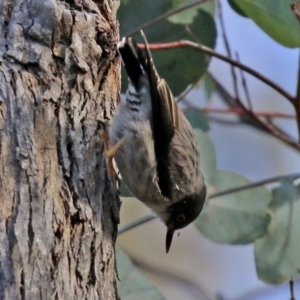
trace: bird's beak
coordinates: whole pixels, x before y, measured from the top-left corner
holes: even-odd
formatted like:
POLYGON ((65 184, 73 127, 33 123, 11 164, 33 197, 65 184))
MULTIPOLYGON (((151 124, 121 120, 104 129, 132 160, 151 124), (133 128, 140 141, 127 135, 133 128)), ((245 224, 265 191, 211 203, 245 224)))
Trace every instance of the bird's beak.
POLYGON ((167 228, 166 241, 166 251, 168 254, 172 241, 173 235, 175 230, 174 229, 174 224, 172 223, 170 223, 167 228))

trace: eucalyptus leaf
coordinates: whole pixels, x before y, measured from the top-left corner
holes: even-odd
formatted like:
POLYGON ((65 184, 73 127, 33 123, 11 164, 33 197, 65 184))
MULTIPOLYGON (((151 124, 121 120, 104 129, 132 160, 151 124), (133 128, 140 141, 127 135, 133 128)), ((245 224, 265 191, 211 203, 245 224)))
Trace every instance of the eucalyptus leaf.
POLYGON ((127 186, 123 180, 120 180, 120 185, 119 190, 121 198, 122 197, 132 197, 132 193, 129 190, 127 186))
POLYGON ((151 21, 159 16, 163 15, 172 9, 172 3, 169 1, 152 1, 150 5, 148 0, 138 0, 140 1, 132 0, 128 0, 124 1, 122 0, 119 8, 117 14, 118 20, 120 24, 120 36, 126 36, 130 32, 138 28, 144 24, 151 21))
POLYGON ((255 258, 258 277, 265 282, 273 284, 279 284, 300 277, 300 225, 299 221, 300 211, 300 186, 294 186, 292 181, 284 180, 286 181, 282 181, 281 186, 273 190, 273 198, 270 207, 272 214, 272 218, 266 234, 261 238, 255 241, 255 258))
POLYGON ((205 132, 209 131, 209 123, 207 117, 202 113, 199 110, 191 108, 191 109, 186 110, 184 113, 187 118, 191 124, 194 129, 198 128, 204 131, 205 132))
POLYGON ((202 10, 210 14, 214 18, 215 15, 216 5, 214 0, 210 0, 212 1, 207 1, 202 4, 201 7, 202 10))
POLYGON ((206 72, 202 78, 201 80, 201 84, 203 84, 204 89, 206 97, 206 98, 208 101, 216 90, 216 83, 215 81, 210 74, 206 72))
POLYGON ((231 8, 238 14, 243 17, 247 17, 247 15, 235 4, 234 0, 228 0, 228 2, 231 8))
MULTIPOLYGON (((167 81, 172 91, 175 96, 181 94, 186 89, 188 85, 195 83, 206 71, 210 58, 210 57, 203 54, 192 49, 180 48, 163 51, 157 51, 153 52, 153 58, 156 66, 161 77, 167 81)), ((187 39, 197 41, 214 49, 216 36, 216 30, 214 21, 210 14, 205 12, 200 9, 192 24, 184 26, 177 24, 173 24, 167 21, 161 23, 159 32, 156 32, 152 40, 149 34, 149 41, 154 42, 162 42, 187 39)))
POLYGON ((300 46, 300 26, 299 22, 291 9, 290 5, 292 1, 282 0, 232 0, 233 3, 249 17, 263 30, 271 37, 278 42, 283 45, 287 47, 295 48, 300 46))
POLYGON ((206 185, 209 186, 213 183, 214 178, 216 170, 216 155, 214 147, 212 142, 209 136, 201 130, 199 129, 194 129, 195 133, 198 144, 198 147, 200 151, 200 167, 203 173, 205 180, 206 185), (206 159, 201 159, 204 158, 206 159))
MULTIPOLYGON (((187 86, 196 82, 207 69, 210 57, 204 54, 191 49, 176 48, 165 51, 152 51, 152 56, 160 77, 165 79, 168 83, 175 97, 183 92, 187 86)), ((214 48, 216 40, 216 27, 212 15, 198 8, 197 13, 193 18, 192 24, 175 24, 165 19, 154 25, 144 30, 149 43, 159 43, 182 40, 183 39, 193 40, 214 48)), ((118 15, 120 23, 121 35, 127 34, 151 20, 166 13, 171 8, 171 4, 167 5, 157 4, 166 1, 157 1, 153 2, 154 6, 145 3, 145 1, 138 1, 132 0, 125 4, 122 3, 118 15), (133 10, 136 13, 132 14, 133 10), (128 14, 130 11, 130 17, 128 14)), ((122 76, 122 91, 124 92, 127 88, 127 77, 123 71, 122 76)), ((143 41, 140 36, 136 34, 135 39, 139 42, 143 41)))
MULTIPOLYGON (((217 198, 209 199, 203 211, 195 222, 195 224, 202 234, 212 240, 218 243, 235 244, 247 244, 264 235, 266 232, 270 219, 268 207, 271 199, 271 194, 269 190, 264 187, 256 187, 222 196, 217 198)), ((216 171, 211 189, 215 192, 222 191, 239 186, 245 185, 250 182, 239 174, 229 171, 216 171)))
MULTIPOLYGON (((168 18, 168 20, 174 23, 185 24, 189 24, 193 22, 194 18, 197 14, 197 11, 200 7, 203 11, 204 10, 214 16, 215 9, 215 5, 214 1, 206 1, 206 2, 196 5, 188 9, 178 13, 168 18)), ((173 0, 172 2, 173 4, 172 9, 177 9, 186 5, 193 3, 195 3, 195 0, 173 0)))
POLYGON ((146 278, 144 274, 135 267, 126 254, 119 249, 116 249, 116 257, 118 274, 120 279, 118 283, 118 290, 121 300, 139 300, 141 299, 146 300, 164 300, 165 298, 152 282, 146 278))

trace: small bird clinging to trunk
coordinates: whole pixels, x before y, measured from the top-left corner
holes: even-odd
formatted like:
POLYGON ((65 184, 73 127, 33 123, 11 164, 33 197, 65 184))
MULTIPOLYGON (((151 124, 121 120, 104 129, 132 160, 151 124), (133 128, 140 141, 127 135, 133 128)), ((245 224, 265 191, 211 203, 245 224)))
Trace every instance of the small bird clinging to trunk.
POLYGON ((200 168, 200 157, 192 127, 176 103, 169 87, 165 80, 159 77, 151 56, 145 36, 141 31, 144 41, 144 54, 131 37, 127 37, 118 43, 118 50, 121 56, 129 78, 128 89, 126 95, 126 99, 122 100, 113 119, 109 132, 110 146, 115 150, 110 152, 110 157, 114 156, 116 163, 124 181, 134 196, 154 211, 167 227, 166 242, 166 251, 168 252, 170 248, 174 231, 185 227, 197 218, 203 207, 206 196, 206 188, 200 168))

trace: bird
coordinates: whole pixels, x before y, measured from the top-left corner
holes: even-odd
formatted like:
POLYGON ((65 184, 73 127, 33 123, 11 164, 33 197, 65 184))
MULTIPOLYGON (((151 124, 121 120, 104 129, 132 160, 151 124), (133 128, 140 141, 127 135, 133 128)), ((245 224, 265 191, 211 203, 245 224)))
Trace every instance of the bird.
POLYGON ((206 186, 200 168, 200 157, 195 136, 191 125, 177 104, 166 81, 159 76, 153 61, 145 34, 141 32, 144 42, 144 48, 140 48, 132 37, 125 37, 118 43, 117 47, 128 75, 128 87, 125 99, 121 100, 110 126, 109 131, 109 142, 110 152, 106 149, 109 157, 114 158, 119 171, 130 192, 153 211, 165 224, 167 228, 166 241, 166 250, 168 254, 173 238, 174 232, 187 226, 198 217, 204 206, 206 195, 206 186))

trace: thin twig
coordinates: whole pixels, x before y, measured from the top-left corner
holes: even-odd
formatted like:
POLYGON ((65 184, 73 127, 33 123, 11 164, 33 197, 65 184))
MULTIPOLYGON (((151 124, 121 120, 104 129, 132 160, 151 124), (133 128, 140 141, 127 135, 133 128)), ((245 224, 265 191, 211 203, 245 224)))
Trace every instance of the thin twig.
MULTIPOLYGON (((221 1, 218 0, 219 14, 220 23, 221 27, 222 35, 226 51, 229 58, 231 59, 233 58, 231 52, 230 46, 228 41, 225 29, 225 24, 223 18, 222 8, 221 1)), ((239 95, 237 78, 234 67, 235 66, 231 64, 231 71, 233 82, 235 97, 236 99, 240 99, 239 95)))
POLYGON ((294 281, 292 280, 289 281, 290 286, 290 290, 291 298, 290 300, 296 300, 296 298, 294 296, 294 281))
POLYGON ((298 67, 298 75, 297 86, 296 101, 296 102, 300 102, 300 50, 299 52, 298 67))
MULTIPOLYGON (((270 178, 259 181, 255 183, 252 183, 233 188, 218 192, 210 194, 207 199, 211 199, 219 197, 233 193, 238 192, 249 189, 268 184, 278 182, 284 179, 296 180, 296 179, 300 178, 300 173, 292 173, 294 174, 283 175, 270 178)), ((140 225, 150 221, 158 217, 154 215, 149 215, 141 218, 120 228, 118 232, 119 235, 140 225)))
MULTIPOLYGON (((294 139, 288 135, 279 128, 273 124, 262 121, 253 111, 249 111, 241 101, 238 104, 240 108, 244 110, 248 119, 249 120, 245 119, 245 122, 249 123, 251 120, 250 124, 257 128, 266 132, 282 141, 291 147, 299 151, 300 151, 300 144, 294 139)), ((232 104, 232 100, 236 102, 231 96, 227 90, 218 81, 213 75, 211 75, 216 84, 216 90, 222 95, 227 102, 232 104)))
MULTIPOLYGON (((242 85, 244 89, 245 94, 249 109, 250 110, 252 111, 253 109, 251 100, 250 95, 248 88, 246 79, 242 70, 240 68, 240 72, 242 81, 242 85)), ((236 53, 236 58, 238 62, 240 62, 239 55, 240 54, 236 53)))
POLYGON ((189 85, 186 90, 181 93, 176 99, 176 102, 179 103, 181 101, 191 92, 201 79, 202 78, 202 74, 199 79, 197 79, 194 83, 189 85))
MULTIPOLYGON (((202 108, 204 109, 199 109, 201 112, 206 113, 213 113, 224 114, 228 114, 245 115, 246 113, 243 109, 239 108, 231 108, 227 109, 217 108, 202 108)), ((276 112, 267 112, 255 111, 254 114, 259 117, 274 118, 293 119, 293 121, 296 117, 295 115, 287 114, 276 112)))
MULTIPOLYGON (((270 299, 270 294, 273 294, 274 292, 274 286, 269 285, 265 285, 254 289, 253 289, 242 294, 238 296, 235 300, 245 300, 262 299, 270 299)), ((286 287, 285 285, 284 288, 286 287)))
POLYGON ((143 260, 138 259, 135 257, 130 257, 133 263, 138 267, 156 274, 165 279, 175 284, 179 282, 189 291, 193 291, 191 294, 198 299, 216 300, 214 296, 209 294, 211 293, 205 287, 198 283, 196 284, 193 276, 188 276, 183 273, 177 273, 173 272, 167 268, 163 268, 158 265, 149 263, 143 260))
POLYGON ((195 88, 200 81, 204 79, 205 80, 203 73, 196 81, 188 86, 187 89, 186 89, 176 98, 176 102, 178 103, 182 101, 189 107, 190 107, 190 104, 186 101, 185 100, 186 96, 195 88))
POLYGON ((298 77, 296 97, 294 103, 294 107, 297 117, 298 136, 299 142, 300 140, 300 53, 299 51, 298 68, 298 77))
POLYGON ((190 84, 176 99, 177 104, 178 103, 182 101, 194 88, 197 83, 196 81, 194 84, 190 84))
POLYGON ((137 33, 141 30, 143 30, 156 24, 176 14, 206 2, 211 1, 212 0, 199 0, 185 5, 160 16, 146 23, 135 29, 127 34, 125 35, 127 36, 131 36, 137 33))
POLYGON ((224 191, 213 193, 208 196, 208 199, 216 198, 219 197, 233 193, 245 190, 254 188, 260 186, 272 183, 278 182, 284 179, 297 180, 295 179, 300 178, 300 173, 296 173, 292 174, 284 175, 277 176, 259 181, 254 183, 247 184, 242 186, 229 189, 228 189, 224 191))
POLYGON ((147 215, 149 216, 145 216, 122 227, 118 230, 118 235, 119 235, 136 227, 143 224, 148 222, 157 218, 157 216, 153 215, 147 215))
POLYGON ((237 121, 223 119, 218 117, 213 116, 209 116, 207 117, 209 121, 220 124, 230 126, 234 126, 241 125, 241 120, 235 120, 237 121))
MULTIPOLYGON (((227 57, 217 52, 212 49, 201 44, 198 44, 194 42, 186 40, 175 41, 175 42, 155 44, 150 44, 149 47, 152 50, 172 49, 177 48, 191 48, 198 51, 205 53, 218 58, 241 69, 255 77, 266 84, 271 87, 284 97, 291 103, 294 105, 294 97, 275 83, 258 72, 251 68, 245 65, 227 57)), ((145 46, 143 44, 139 44, 140 49, 145 46)))

